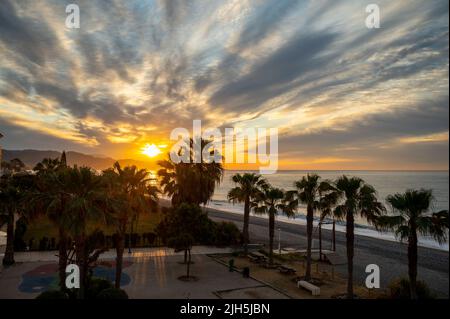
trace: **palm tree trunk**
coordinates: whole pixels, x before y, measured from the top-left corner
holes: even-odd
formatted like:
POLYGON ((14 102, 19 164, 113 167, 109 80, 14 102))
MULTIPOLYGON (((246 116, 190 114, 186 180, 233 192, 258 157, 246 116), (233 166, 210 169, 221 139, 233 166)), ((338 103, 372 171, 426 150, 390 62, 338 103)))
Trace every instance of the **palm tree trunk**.
POLYGON ((320 222, 319 225, 319 260, 322 261, 322 222, 320 222))
POLYGON ((311 251, 312 247, 312 242, 313 222, 313 213, 314 213, 312 208, 310 204, 307 207, 307 260, 306 265, 305 280, 308 281, 311 279, 311 271, 312 255, 311 251))
POLYGON ((76 241, 76 254, 77 264, 80 270, 80 288, 78 293, 79 299, 84 299, 85 295, 85 289, 87 281, 87 268, 86 239, 84 234, 83 234, 79 236, 78 237, 76 241))
POLYGON ((115 288, 120 288, 121 280, 121 276, 123 264, 123 260, 124 244, 124 237, 123 233, 119 232, 117 237, 116 252, 116 263, 115 284, 115 288))
POLYGON ((346 216, 346 224, 347 258, 348 268, 347 291, 347 299, 353 299, 353 267, 354 245, 354 217, 352 212, 348 212, 346 216))
POLYGON ((411 299, 418 299, 417 292, 417 262, 418 258, 417 249, 417 235, 415 227, 411 230, 411 234, 409 238, 408 247, 408 269, 410 285, 410 295, 411 299))
POLYGON ((275 220, 275 216, 273 212, 270 212, 269 215, 269 264, 272 265, 273 263, 273 246, 274 236, 275 220))
POLYGON ((335 230, 336 231, 335 227, 336 223, 334 219, 333 220, 332 235, 333 236, 332 241, 333 239, 333 250, 335 253, 336 249, 336 234, 335 230))
POLYGON ((7 266, 11 265, 15 263, 14 256, 14 214, 12 210, 8 215, 7 232, 7 240, 5 254, 3 260, 3 265, 7 266))
POLYGON ((191 277, 190 276, 190 272, 191 256, 190 249, 186 250, 188 251, 188 255, 187 270, 187 278, 191 277))
POLYGON ((244 250, 244 254, 247 255, 248 254, 249 234, 249 225, 250 205, 250 198, 247 196, 245 200, 244 207, 244 219, 243 232, 244 250))
POLYGON ((59 249, 58 255, 59 253, 59 285, 61 290, 65 290, 66 288, 65 282, 66 278, 67 256, 67 239, 63 228, 59 226, 59 244, 58 251, 59 249))

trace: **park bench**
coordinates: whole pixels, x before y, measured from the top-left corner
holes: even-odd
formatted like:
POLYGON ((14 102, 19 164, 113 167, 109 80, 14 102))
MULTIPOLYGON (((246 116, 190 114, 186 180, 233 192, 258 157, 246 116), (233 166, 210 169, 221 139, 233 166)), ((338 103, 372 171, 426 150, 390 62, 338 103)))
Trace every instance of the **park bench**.
POLYGON ((297 282, 297 287, 299 288, 301 287, 309 291, 310 291, 313 296, 319 296, 320 294, 320 288, 306 281, 302 280, 301 280, 297 282))
POLYGON ((278 268, 278 269, 280 273, 289 275, 297 273, 295 269, 285 265, 280 265, 278 268))

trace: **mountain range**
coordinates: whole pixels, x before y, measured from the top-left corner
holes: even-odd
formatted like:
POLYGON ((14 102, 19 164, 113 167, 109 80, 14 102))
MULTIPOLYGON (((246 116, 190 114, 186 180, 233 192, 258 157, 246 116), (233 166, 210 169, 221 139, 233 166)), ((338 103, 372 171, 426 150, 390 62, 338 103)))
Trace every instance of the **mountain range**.
MULTIPOLYGON (((121 159, 117 160, 113 158, 100 155, 91 155, 67 150, 66 155, 68 165, 88 166, 98 170, 102 170, 111 167, 117 161, 121 164, 121 166, 135 165, 140 168, 153 169, 157 169, 157 166, 155 162, 149 162, 130 159, 121 159)), ((36 164, 46 158, 57 158, 61 156, 61 152, 49 150, 48 151, 27 149, 25 150, 8 150, 4 149, 2 152, 2 161, 8 161, 18 157, 28 168, 33 168, 36 164)))

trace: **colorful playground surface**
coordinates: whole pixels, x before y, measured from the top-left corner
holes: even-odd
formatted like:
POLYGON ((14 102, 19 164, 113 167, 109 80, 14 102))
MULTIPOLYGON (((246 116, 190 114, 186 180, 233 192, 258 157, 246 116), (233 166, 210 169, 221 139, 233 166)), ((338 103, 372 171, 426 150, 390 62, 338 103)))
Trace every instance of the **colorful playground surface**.
MULTIPOLYGON (((47 290, 58 289, 59 285, 58 269, 58 265, 54 263, 49 263, 47 264, 39 265, 22 275, 22 280, 18 288, 20 292, 29 293, 33 293, 42 292, 47 290)), ((109 281, 113 282, 115 277, 115 261, 101 261, 98 266, 93 269, 93 276, 109 280, 109 281)), ((122 273, 121 282, 121 286, 125 286, 129 284, 131 280, 128 274, 126 274, 126 268, 132 265, 132 261, 125 261, 123 265, 124 272, 122 273)))

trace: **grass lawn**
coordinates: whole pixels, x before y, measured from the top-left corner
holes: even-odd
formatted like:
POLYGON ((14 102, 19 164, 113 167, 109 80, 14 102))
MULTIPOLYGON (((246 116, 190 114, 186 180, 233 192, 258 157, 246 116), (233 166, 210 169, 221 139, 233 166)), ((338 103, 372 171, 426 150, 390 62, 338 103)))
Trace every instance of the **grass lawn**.
MULTIPOLYGON (((34 240, 34 245, 36 245, 38 241, 44 237, 51 238, 55 238, 58 242, 58 230, 50 221, 47 217, 43 216, 33 221, 27 226, 27 229, 24 235, 24 240, 27 244, 30 239, 34 240)), ((162 218, 162 212, 153 212, 151 213, 143 214, 139 215, 137 226, 137 230, 135 223, 134 226, 133 233, 143 234, 144 233, 153 232, 155 228, 159 223, 162 218)), ((99 225, 90 225, 89 230, 91 231, 98 228, 104 232, 105 236, 114 234, 115 230, 113 226, 99 225)))

